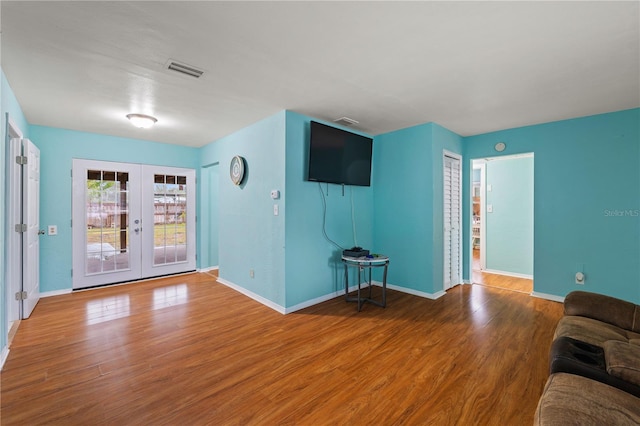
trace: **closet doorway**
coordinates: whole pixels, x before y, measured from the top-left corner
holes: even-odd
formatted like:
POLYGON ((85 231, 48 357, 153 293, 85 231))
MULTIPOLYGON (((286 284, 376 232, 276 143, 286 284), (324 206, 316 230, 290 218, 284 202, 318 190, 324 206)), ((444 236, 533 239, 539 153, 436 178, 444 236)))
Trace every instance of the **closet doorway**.
POLYGON ((472 163, 471 202, 471 277, 473 283, 528 293, 533 292, 533 190, 534 162, 533 153, 476 159, 472 163))
POLYGON ((462 192, 462 185, 461 168, 462 156, 444 150, 443 159, 443 221, 444 225, 443 230, 443 258, 444 262, 443 269, 443 290, 446 290, 462 282, 462 264, 461 260, 462 236, 462 200, 461 196, 462 192))

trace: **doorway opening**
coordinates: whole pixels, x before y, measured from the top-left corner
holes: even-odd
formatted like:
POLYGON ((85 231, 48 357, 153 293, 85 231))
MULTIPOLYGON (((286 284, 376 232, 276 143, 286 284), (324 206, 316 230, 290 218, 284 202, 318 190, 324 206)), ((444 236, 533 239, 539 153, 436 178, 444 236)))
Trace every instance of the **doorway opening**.
POLYGON ((527 293, 533 292, 533 172, 534 162, 533 153, 477 159, 472 160, 471 207, 469 222, 471 229, 471 271, 470 275, 472 283, 527 293))
POLYGON ((169 167, 73 159, 73 289, 79 289, 185 272, 195 270, 195 170, 169 167))
POLYGON ((208 194, 207 201, 200 204, 200 216, 202 219, 200 222, 200 235, 202 235, 201 243, 200 247, 201 251, 200 270, 217 278, 219 274, 219 231, 218 227, 219 219, 219 178, 220 166, 219 162, 204 165, 201 169, 200 188, 202 194, 208 194))

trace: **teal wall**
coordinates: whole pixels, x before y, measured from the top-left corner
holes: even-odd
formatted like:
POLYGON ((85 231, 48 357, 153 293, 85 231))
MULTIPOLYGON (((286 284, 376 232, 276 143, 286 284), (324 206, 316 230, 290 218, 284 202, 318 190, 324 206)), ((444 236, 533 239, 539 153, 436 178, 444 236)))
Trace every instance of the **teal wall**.
POLYGON ((199 265, 201 269, 219 266, 219 213, 220 199, 219 192, 220 164, 217 162, 210 164, 206 164, 201 167, 200 180, 200 190, 199 219, 200 229, 198 241, 199 265))
POLYGON ((216 257, 213 249, 207 255, 207 247, 216 246, 220 278, 252 292, 284 308, 288 308, 327 295, 344 288, 343 272, 338 249, 324 239, 322 231, 323 208, 320 187, 326 192, 326 233, 342 247, 354 246, 351 206, 353 202, 358 245, 372 247, 372 189, 368 187, 345 187, 344 197, 341 186, 306 181, 310 118, 290 111, 283 111, 201 148, 199 154, 202 171, 201 217, 211 217, 210 224, 202 226, 200 236, 202 257, 210 256, 211 267, 216 257), (235 154, 246 158, 248 173, 242 186, 235 186, 227 176, 228 164, 235 154), (270 196, 271 190, 280 190, 280 198, 274 201, 270 196), (211 181, 207 180, 209 167, 215 175, 211 181), (278 204, 279 216, 273 214, 273 205, 278 204), (250 278, 250 269, 254 269, 254 278, 250 278))
POLYGON ((533 181, 534 161, 532 157, 487 161, 486 166, 486 184, 491 186, 492 190, 486 192, 486 203, 493 206, 493 212, 484 214, 486 220, 486 268, 490 270, 521 274, 531 276, 533 272, 533 211, 534 207, 533 192, 533 181))
POLYGON ((76 158, 191 168, 198 169, 197 149, 182 146, 158 143, 41 126, 30 126, 30 138, 41 151, 41 201, 40 223, 44 225, 58 225, 58 236, 43 236, 40 241, 40 291, 45 292, 72 288, 71 270, 72 266, 72 236, 70 221, 72 216, 71 209, 72 180, 70 172, 72 168, 72 159, 76 158))
MULTIPOLYGON (((199 149, 200 167, 218 163, 220 168, 218 183, 218 193, 219 203, 215 203, 203 194, 202 199, 201 214, 211 214, 210 209, 217 207, 219 220, 218 233, 218 248, 219 274, 221 278, 248 290, 281 306, 285 306, 285 221, 286 217, 285 172, 285 110, 199 149), (234 185, 228 175, 230 161, 236 154, 246 159, 246 178, 241 186, 234 185), (270 190, 279 190, 283 194, 279 200, 271 200, 270 190), (279 204, 279 216, 273 214, 273 204, 279 204), (250 277, 250 269, 254 269, 254 278, 250 277)), ((213 245, 214 234, 210 232, 205 235, 200 234, 201 245, 213 245)))
POLYGON ((388 282, 397 286, 430 294, 434 294, 443 290, 443 150, 460 154, 462 150, 462 137, 434 123, 428 123, 376 136, 374 140, 373 186, 374 190, 374 249, 388 255, 390 259, 388 282))
POLYGON ((479 183, 481 180, 481 169, 479 168, 475 168, 473 169, 472 182, 476 183, 479 183))
MULTIPOLYGON (((351 206, 353 197, 354 217, 358 245, 376 252, 377 248, 373 243, 373 187, 345 186, 343 197, 342 186, 306 181, 308 154, 309 130, 311 118, 287 110, 286 115, 286 185, 284 193, 286 200, 286 235, 285 239, 286 253, 286 307, 288 307, 344 289, 343 269, 340 259, 341 251, 326 240, 322 232, 322 221, 323 209, 320 188, 324 191, 326 198, 326 231, 329 237, 342 247, 349 248, 355 245, 353 234, 351 206)), ((350 281, 351 286, 356 281, 350 281)), ((367 136, 363 133, 355 132, 367 136)))
POLYGON ((433 221, 434 199, 433 177, 432 124, 424 124, 376 136, 374 140, 374 156, 372 182, 374 190, 374 222, 373 235, 375 251, 390 256, 390 262, 387 280, 391 284, 429 293, 433 292, 432 272, 433 246, 433 221))
MULTIPOLYGON (((573 290, 593 291, 627 299, 637 304, 640 300, 640 108, 617 112, 507 130, 465 138, 464 143, 465 170, 468 177, 472 159, 495 156, 494 145, 501 140, 508 145, 503 155, 533 152, 535 158, 534 181, 534 292, 562 296, 573 290), (579 265, 584 265, 585 285, 576 285, 574 277, 579 265)), ((469 217, 469 185, 465 186, 463 196, 465 217, 469 217)), ((465 244, 464 257, 466 278, 468 278, 470 253, 469 245, 465 244)), ((465 242, 469 240, 468 231, 465 226, 465 242)))
POLYGON ((8 303, 17 303, 6 298, 7 288, 7 284, 5 273, 7 269, 7 261, 5 253, 6 243, 5 235, 10 225, 6 220, 7 214, 6 210, 7 205, 6 200, 6 166, 8 145, 7 122, 7 113, 23 133, 24 138, 29 138, 29 126, 21 108, 9 84, 3 71, 0 69, 0 134, 2 134, 0 150, 0 163, 2 167, 0 186, 0 199, 1 203, 0 214, 0 242, 1 240, 0 250, 0 351, 6 346, 8 333, 7 312, 8 303))
POLYGON ((8 112, 12 119, 20 129, 22 131, 25 138, 29 138, 29 124, 26 119, 15 95, 9 84, 3 71, 0 70, 1 76, 1 86, 0 91, 1 95, 2 121, 2 134, 6 136, 5 119, 5 114, 8 112))

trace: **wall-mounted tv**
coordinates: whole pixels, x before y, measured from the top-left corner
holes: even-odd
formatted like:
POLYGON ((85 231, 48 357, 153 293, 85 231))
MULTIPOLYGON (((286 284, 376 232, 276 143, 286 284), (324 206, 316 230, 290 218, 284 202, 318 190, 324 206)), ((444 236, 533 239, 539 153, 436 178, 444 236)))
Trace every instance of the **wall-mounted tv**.
POLYGON ((367 137, 312 121, 310 125, 310 143, 308 169, 308 181, 312 181, 361 186, 370 186, 372 150, 372 139, 367 137))

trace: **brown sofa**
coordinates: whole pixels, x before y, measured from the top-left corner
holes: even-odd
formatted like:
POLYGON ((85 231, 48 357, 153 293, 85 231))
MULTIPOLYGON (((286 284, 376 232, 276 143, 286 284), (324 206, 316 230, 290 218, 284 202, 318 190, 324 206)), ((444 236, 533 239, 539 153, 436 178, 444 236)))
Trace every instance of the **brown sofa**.
POLYGON ((550 376, 546 384, 535 414, 534 425, 556 426, 578 425, 582 426, 591 425, 640 425, 640 399, 621 390, 599 382, 573 374, 563 373, 555 373, 550 376))
POLYGON ((584 425, 593 424, 640 425, 640 306, 626 301, 599 294, 577 291, 566 296, 564 303, 564 317, 560 320, 555 332, 550 357, 550 375, 536 410, 534 425, 584 425))
POLYGON ((599 294, 580 291, 575 291, 567 295, 564 302, 564 316, 560 321, 555 332, 554 339, 564 336, 602 347, 605 341, 620 341, 640 345, 640 306, 623 300, 599 294))

